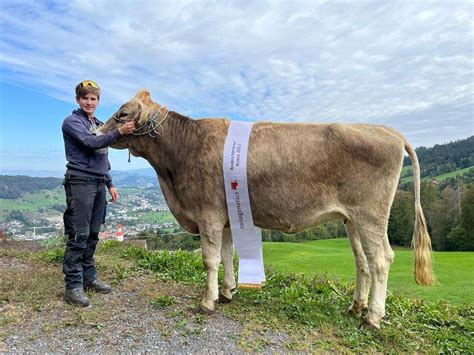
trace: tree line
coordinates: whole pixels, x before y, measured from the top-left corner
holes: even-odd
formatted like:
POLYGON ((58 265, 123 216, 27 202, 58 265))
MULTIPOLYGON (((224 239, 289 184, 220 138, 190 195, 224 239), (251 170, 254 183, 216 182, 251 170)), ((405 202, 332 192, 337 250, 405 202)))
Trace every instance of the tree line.
MULTIPOLYGON (((337 238, 341 238, 345 237, 345 230, 342 222, 331 222, 326 224, 317 226, 311 229, 292 234, 287 234, 279 231, 262 229, 262 240, 265 242, 300 242, 313 240, 337 238)), ((184 232, 182 228, 178 227, 171 233, 166 233, 160 230, 154 231, 141 231, 137 237, 146 239, 148 247, 152 249, 177 250, 177 249, 188 250, 194 250, 200 248, 200 239, 199 235, 192 235, 184 232)))
MULTIPOLYGON (((474 251, 474 167, 467 174, 448 179, 441 183, 434 180, 421 183, 421 201, 425 215, 429 233, 431 237, 433 249, 440 251, 474 251)), ((388 235, 392 245, 410 246, 414 225, 414 198, 413 187, 407 184, 398 189, 392 206, 388 229, 388 235)))

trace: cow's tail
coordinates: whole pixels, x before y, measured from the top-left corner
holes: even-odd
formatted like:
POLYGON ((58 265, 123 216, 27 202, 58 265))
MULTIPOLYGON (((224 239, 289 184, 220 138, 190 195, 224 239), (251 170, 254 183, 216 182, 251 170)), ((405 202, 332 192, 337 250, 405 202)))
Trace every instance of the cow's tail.
POLYGON ((406 150, 412 162, 414 173, 415 206, 415 224, 414 233, 412 239, 412 243, 414 250, 414 276, 418 285, 430 286, 434 284, 436 280, 432 267, 432 250, 430 237, 427 230, 427 227, 420 199, 420 169, 418 159, 415 151, 411 145, 403 136, 399 135, 403 140, 406 150))
POLYGON ((412 239, 412 244, 414 251, 414 274, 415 280, 419 285, 430 286, 437 282, 432 267, 432 253, 431 240, 427 230, 426 222, 421 204, 420 193, 420 169, 418 159, 415 151, 411 145, 401 133, 388 127, 384 126, 386 130, 395 135, 403 141, 405 149, 411 160, 414 173, 415 207, 415 224, 414 233, 412 239))

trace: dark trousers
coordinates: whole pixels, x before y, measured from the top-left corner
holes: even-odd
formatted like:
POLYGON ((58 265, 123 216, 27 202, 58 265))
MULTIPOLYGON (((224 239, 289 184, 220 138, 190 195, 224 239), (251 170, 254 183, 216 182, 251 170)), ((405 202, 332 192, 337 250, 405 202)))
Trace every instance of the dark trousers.
POLYGON ((65 232, 68 236, 64 258, 63 266, 66 288, 70 289, 80 287, 87 283, 96 279, 96 272, 94 256, 101 224, 104 223, 106 207, 106 187, 104 179, 100 179, 67 175, 64 182, 67 206, 63 216, 64 220, 65 232))

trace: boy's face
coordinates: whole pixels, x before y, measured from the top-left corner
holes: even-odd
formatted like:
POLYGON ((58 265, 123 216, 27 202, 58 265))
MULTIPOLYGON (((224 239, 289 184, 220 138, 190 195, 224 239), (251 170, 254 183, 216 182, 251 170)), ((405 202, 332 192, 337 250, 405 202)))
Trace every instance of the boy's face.
POLYGON ((96 94, 90 93, 89 93, 77 99, 76 100, 82 110, 85 111, 88 116, 91 117, 93 116, 96 109, 99 103, 99 99, 96 94))

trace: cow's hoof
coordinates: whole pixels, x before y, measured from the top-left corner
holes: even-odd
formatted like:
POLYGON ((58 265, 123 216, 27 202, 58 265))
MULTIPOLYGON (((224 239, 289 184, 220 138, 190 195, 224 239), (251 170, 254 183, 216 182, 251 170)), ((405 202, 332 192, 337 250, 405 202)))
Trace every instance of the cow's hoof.
POLYGON ((215 302, 211 301, 202 300, 197 309, 196 310, 197 313, 206 314, 210 314, 214 312, 215 310, 215 302))
POLYGON ((220 295, 219 293, 219 297, 218 302, 223 304, 230 303, 232 299, 227 297, 221 293, 220 295))
POLYGON ((347 312, 357 317, 359 317, 362 315, 362 311, 367 309, 369 308, 365 305, 356 301, 353 301, 352 305, 349 307, 347 312))
POLYGON ((379 330, 380 328, 380 322, 375 320, 374 319, 370 317, 366 317, 364 321, 364 327, 365 327, 369 329, 374 329, 379 330))
POLYGON ((361 309, 356 310, 352 305, 348 308, 347 313, 356 317, 361 317, 362 313, 361 309))
POLYGON ((208 315, 214 313, 215 311, 214 309, 210 309, 206 307, 201 304, 195 309, 195 313, 201 314, 205 314, 208 315))

